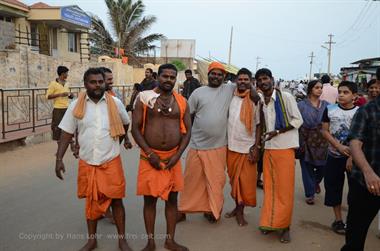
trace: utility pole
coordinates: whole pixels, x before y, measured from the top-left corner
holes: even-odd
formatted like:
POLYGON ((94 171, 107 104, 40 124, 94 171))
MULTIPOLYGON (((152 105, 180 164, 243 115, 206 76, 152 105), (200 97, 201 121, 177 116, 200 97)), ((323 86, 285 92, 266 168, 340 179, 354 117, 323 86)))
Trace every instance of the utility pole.
POLYGON ((231 53, 232 47, 233 31, 233 26, 231 26, 230 41, 229 49, 228 60, 228 64, 231 65, 231 53))
POLYGON ((263 59, 259 57, 259 56, 257 57, 256 58, 256 71, 258 70, 259 64, 262 63, 258 60, 263 59))
POLYGON ((325 44, 328 44, 328 47, 327 47, 323 45, 321 46, 324 48, 328 50, 328 74, 330 77, 331 73, 331 58, 332 44, 334 44, 337 42, 333 42, 332 39, 333 35, 331 34, 327 35, 329 36, 329 41, 325 42, 325 44))
POLYGON ((313 79, 312 78, 312 72, 313 58, 315 57, 313 52, 310 53, 312 54, 308 57, 312 58, 310 60, 310 65, 309 80, 313 79))

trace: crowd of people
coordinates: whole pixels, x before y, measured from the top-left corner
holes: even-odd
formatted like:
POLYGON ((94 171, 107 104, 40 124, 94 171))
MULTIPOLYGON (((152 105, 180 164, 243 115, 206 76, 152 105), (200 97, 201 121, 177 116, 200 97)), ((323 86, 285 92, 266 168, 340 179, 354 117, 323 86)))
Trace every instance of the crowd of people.
POLYGON ((203 86, 187 71, 182 96, 174 91, 178 72, 173 64, 160 65, 155 80, 152 69, 146 69, 144 82, 137 85, 127 109, 112 88, 112 71, 106 68, 90 68, 84 74, 83 80, 86 91, 81 93, 70 105, 68 99, 73 97, 65 84, 68 73, 67 67, 58 67, 58 78, 49 85, 46 98, 54 100, 53 120, 52 124, 53 138, 58 144, 55 168, 56 176, 62 180, 65 169, 63 158, 69 145, 79 161, 78 178, 78 198, 86 198, 85 214, 88 228, 88 243, 80 250, 94 250, 97 246, 96 233, 98 220, 105 216, 111 218, 115 224, 119 235, 119 249, 130 250, 125 233, 125 215, 123 201, 125 194, 125 180, 120 152, 120 143, 127 149, 133 148, 127 132, 131 123, 133 139, 140 149, 137 183, 137 194, 144 197, 143 214, 148 240, 145 250, 156 250, 155 231, 156 205, 158 198, 165 200, 165 213, 167 228, 165 247, 170 250, 189 250, 174 240, 177 223, 187 220, 186 215, 190 213, 202 213, 207 221, 214 225, 222 216, 224 197, 223 191, 228 175, 235 208, 223 215, 227 218, 235 218, 239 227, 249 224, 244 216, 244 208, 257 206, 256 189, 263 188, 264 194, 258 227, 264 235, 279 231, 281 243, 291 242, 290 231, 294 201, 296 158, 300 161, 306 203, 313 206, 315 194, 321 193, 320 183, 324 182, 325 194, 324 204, 333 209, 334 217, 331 227, 334 232, 346 235, 346 241, 341 251, 363 251, 368 228, 380 209, 380 67, 377 71, 376 78, 368 84, 368 99, 357 104, 357 84, 342 80, 337 88, 331 85, 329 76, 308 82, 305 92, 306 98, 297 103, 294 96, 277 85, 271 71, 265 68, 258 70, 254 75, 246 68, 240 69, 234 82, 225 82, 226 70, 223 65, 214 61, 208 67, 208 84, 203 86), (342 214, 342 201, 345 175, 349 183, 348 212, 346 223, 342 214), (187 148, 184 173, 180 159, 187 148), (132 112, 132 120, 127 112, 132 112))

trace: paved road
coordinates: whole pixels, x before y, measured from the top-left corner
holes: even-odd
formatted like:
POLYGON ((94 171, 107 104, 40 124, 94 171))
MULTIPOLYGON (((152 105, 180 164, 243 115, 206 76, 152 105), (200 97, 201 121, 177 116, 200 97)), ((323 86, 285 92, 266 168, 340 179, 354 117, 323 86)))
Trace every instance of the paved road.
MULTIPOLYGON (((53 172, 54 156, 56 145, 53 141, 41 144, 29 146, 0 154, 0 250, 63 250, 78 250, 84 243, 84 235, 86 231, 84 216, 84 200, 76 199, 76 160, 68 153, 64 160, 67 168, 64 181, 59 181, 53 172)), ((316 205, 310 207, 303 202, 303 191, 299 167, 297 165, 296 180, 296 191, 294 213, 292 228, 293 241, 289 244, 280 244, 276 235, 262 236, 257 228, 260 208, 262 197, 262 191, 258 190, 259 207, 246 209, 246 215, 249 225, 245 227, 238 227, 234 219, 223 219, 218 224, 212 225, 208 224, 200 214, 191 215, 186 222, 179 224, 177 228, 177 241, 186 245, 192 250, 201 251, 222 251, 281 250, 334 251, 339 250, 343 243, 345 237, 337 235, 330 230, 329 226, 333 219, 331 209, 324 207, 321 194, 316 201, 316 205)), ((142 198, 135 196, 135 189, 138 158, 138 148, 127 152, 124 150, 122 154, 127 181, 127 190, 128 196, 124 201, 126 207, 127 229, 130 239, 130 245, 135 250, 143 249, 145 242, 144 237, 145 233, 142 212, 142 198)), ((104 220, 97 225, 100 236, 98 251, 110 251, 117 250, 117 243, 112 234, 116 233, 115 227, 104 220)), ((380 246, 380 240, 375 237, 377 222, 374 222, 369 231, 365 250, 372 251, 378 251, 380 246)), ((161 201, 157 214, 156 233, 165 233, 165 226, 163 205, 161 201)), ((225 189, 226 200, 224 211, 232 209, 234 204, 229 195, 229 185, 225 189)), ((157 241, 158 250, 163 250, 163 239, 157 241)))

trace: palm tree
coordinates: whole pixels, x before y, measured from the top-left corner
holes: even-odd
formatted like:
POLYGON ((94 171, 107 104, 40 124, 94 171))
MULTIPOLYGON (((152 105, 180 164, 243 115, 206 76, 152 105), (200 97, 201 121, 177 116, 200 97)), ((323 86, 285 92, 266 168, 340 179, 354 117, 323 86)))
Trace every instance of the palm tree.
POLYGON ((124 49, 127 56, 135 58, 139 54, 155 48, 155 47, 152 43, 165 37, 161 34, 156 33, 145 36, 146 31, 158 20, 153 16, 142 16, 145 10, 145 6, 141 0, 134 1, 130 0, 105 0, 114 35, 117 39, 116 41, 112 39, 110 32, 108 32, 99 18, 92 16, 93 24, 92 34, 93 34, 91 41, 98 46, 102 43, 107 46, 115 46, 124 49))

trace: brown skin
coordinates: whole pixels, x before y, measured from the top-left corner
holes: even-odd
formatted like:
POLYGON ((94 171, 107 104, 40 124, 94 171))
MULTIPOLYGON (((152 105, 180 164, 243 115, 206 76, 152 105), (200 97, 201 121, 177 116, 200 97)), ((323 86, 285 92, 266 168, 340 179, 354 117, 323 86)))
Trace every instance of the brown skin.
MULTIPOLYGON (((116 225, 119 237, 119 246, 120 250, 125 251, 130 251, 130 249, 125 238, 125 212, 123 204, 121 199, 113 199, 111 204, 114 218, 116 225)), ((89 96, 91 100, 97 103, 104 94, 105 90, 104 86, 104 80, 102 74, 98 74, 94 75, 90 75, 85 83, 85 87, 87 91, 87 95, 89 96)), ((56 175, 59 179, 63 180, 63 173, 65 173, 65 168, 64 164, 62 160, 69 144, 71 142, 73 135, 64 131, 62 131, 60 143, 58 148, 57 157, 55 168, 56 175)), ((96 232, 97 224, 97 220, 87 220, 88 234, 89 238, 87 243, 79 250, 84 251, 92 250, 97 247, 96 232)), ((128 149, 131 146, 128 137, 126 133, 124 146, 128 149)), ((128 125, 124 125, 124 128, 128 128, 128 125)))
MULTIPOLYGON (((341 144, 338 140, 333 137, 329 131, 330 123, 322 122, 322 134, 324 138, 328 141, 330 145, 336 149, 342 154, 348 157, 346 164, 346 170, 351 172, 352 166, 352 158, 351 153, 349 147, 341 144)), ((349 109, 355 106, 353 103, 356 95, 351 92, 347 86, 343 86, 338 88, 338 101, 339 105, 346 109, 349 109)), ((338 206, 333 207, 334 214, 337 221, 342 220, 342 214, 341 205, 336 205, 338 206)))
MULTIPOLYGON (((168 151, 178 146, 178 151, 170 158, 165 168, 170 169, 179 161, 182 154, 190 141, 191 131, 191 121, 188 106, 185 110, 184 121, 187 130, 186 134, 180 134, 180 113, 178 105, 174 100, 172 107, 172 112, 167 116, 162 115, 162 113, 158 112, 157 101, 153 109, 148 109, 147 113, 144 136, 141 132, 143 121, 143 104, 138 100, 132 116, 132 134, 136 142, 145 153, 149 154, 149 161, 152 167, 158 170, 161 170, 159 157, 151 149, 163 151, 168 151)), ((165 213, 167 225, 167 237, 165 243, 165 248, 172 250, 188 250, 187 248, 178 244, 174 241, 175 231, 177 220, 177 192, 170 192, 168 201, 165 201, 165 213)), ((157 197, 149 196, 144 196, 144 218, 146 231, 149 237, 147 245, 143 250, 155 250, 154 231, 156 212, 157 197)), ((176 82, 177 72, 171 69, 164 69, 158 77, 159 87, 154 90, 160 94, 160 98, 167 101, 174 98, 172 91, 176 82)))
MULTIPOLYGON (((235 209, 230 212, 225 214, 226 219, 227 218, 236 217, 236 220, 239 226, 244 226, 248 224, 244 217, 244 204, 239 204, 239 202, 235 201, 236 207, 235 205, 235 209)), ((243 93, 247 90, 249 90, 252 88, 252 84, 251 79, 247 74, 241 74, 237 76, 237 89, 239 93, 243 93)), ((260 144, 255 144, 251 146, 249 153, 249 161, 256 164, 259 158, 260 148, 260 144)), ((256 127, 256 142, 260 142, 261 128, 260 124, 259 123, 256 127)))
POLYGON ((146 79, 150 79, 153 78, 152 74, 154 73, 149 70, 146 70, 145 73, 145 77, 146 79))
POLYGON ((380 94, 380 81, 375 82, 377 83, 371 85, 368 89, 368 101, 371 101, 377 98, 380 94))
MULTIPOLYGON (((274 79, 266 75, 262 75, 258 76, 257 81, 258 86, 263 93, 264 95, 264 99, 265 105, 269 103, 274 90, 275 90, 274 85, 274 79)), ((294 127, 290 125, 287 127, 282 129, 277 132, 276 130, 269 132, 265 133, 263 136, 263 141, 267 141, 280 134, 288 131, 294 129, 294 127)))
POLYGON ((111 90, 112 90, 113 84, 113 74, 108 72, 106 72, 104 73, 105 77, 105 87, 106 91, 111 90))

